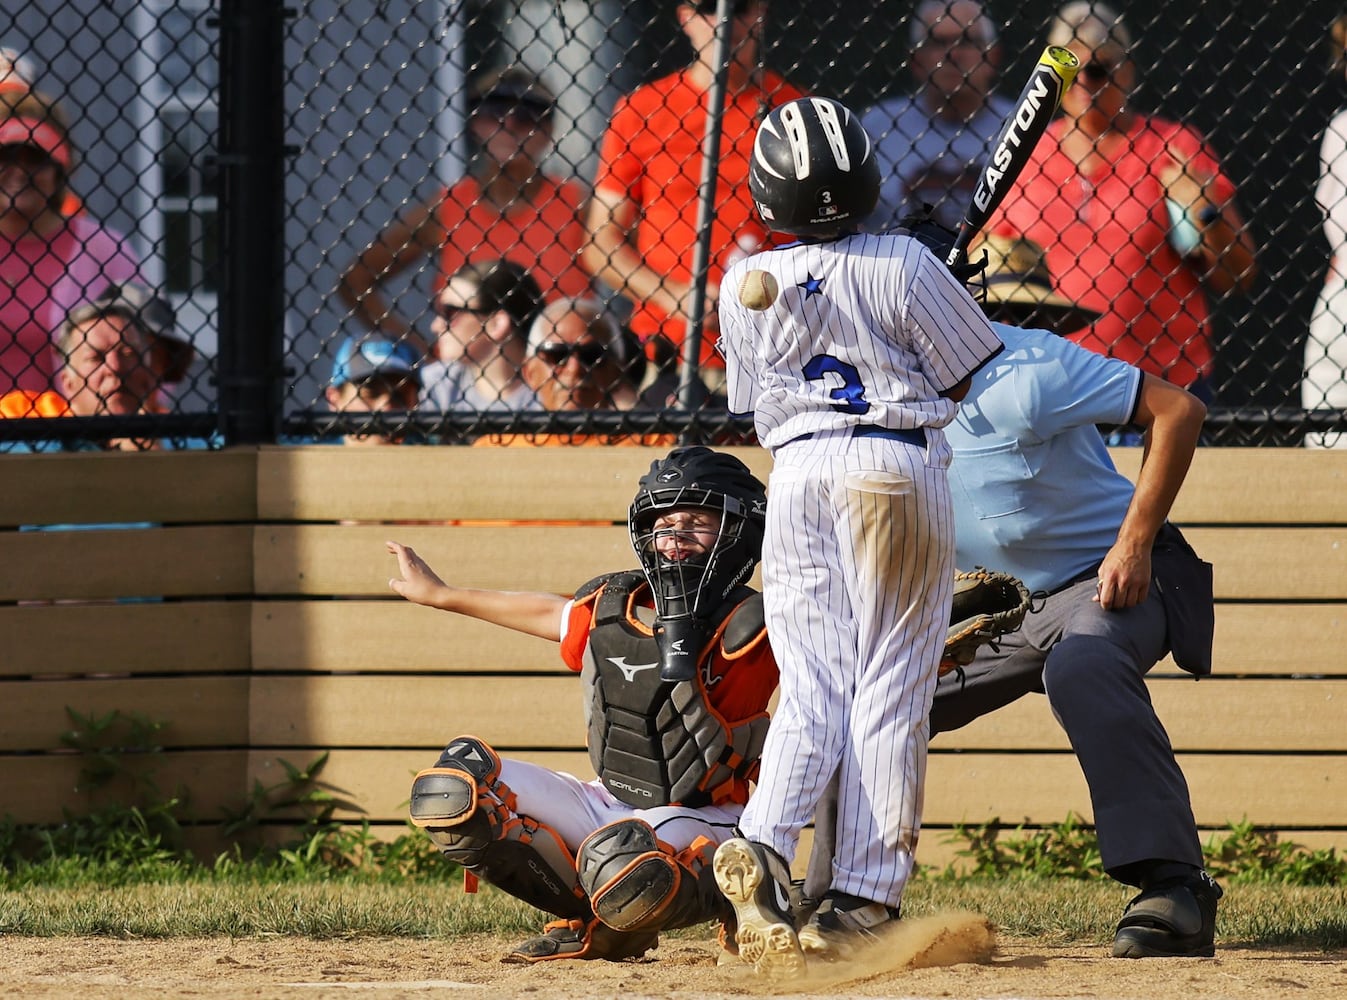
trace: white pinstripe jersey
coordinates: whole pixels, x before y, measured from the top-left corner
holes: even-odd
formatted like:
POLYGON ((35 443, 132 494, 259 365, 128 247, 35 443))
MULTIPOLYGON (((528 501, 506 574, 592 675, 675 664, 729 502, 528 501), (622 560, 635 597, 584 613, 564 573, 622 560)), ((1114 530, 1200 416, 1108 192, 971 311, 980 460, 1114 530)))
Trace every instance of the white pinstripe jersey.
POLYGON ((952 421, 957 404, 937 394, 954 386, 1002 347, 999 339, 969 293, 921 243, 907 236, 857 234, 822 243, 798 243, 762 252, 733 264, 721 283, 719 347, 726 360, 728 401, 731 412, 753 412, 758 440, 769 450, 806 433, 867 423, 891 428, 942 427, 952 421), (749 310, 736 295, 744 274, 751 269, 765 270, 777 279, 780 291, 775 302, 764 311, 749 310))

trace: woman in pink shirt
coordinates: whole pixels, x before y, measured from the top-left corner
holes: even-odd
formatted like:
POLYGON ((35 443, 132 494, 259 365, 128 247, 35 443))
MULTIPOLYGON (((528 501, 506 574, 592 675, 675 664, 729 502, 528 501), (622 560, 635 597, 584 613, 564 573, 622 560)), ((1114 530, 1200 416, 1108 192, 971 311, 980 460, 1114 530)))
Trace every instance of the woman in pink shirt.
POLYGON ((109 284, 142 280, 137 257, 125 236, 90 219, 86 213, 66 214, 67 183, 75 159, 65 116, 53 99, 33 90, 0 90, 0 390, 21 389, 41 391, 52 387, 52 378, 59 365, 53 346, 68 310, 99 295, 109 284))
POLYGON ((1128 103, 1137 74, 1128 54, 1132 39, 1117 14, 1099 2, 1072 2, 1059 9, 1047 41, 1070 48, 1082 62, 1076 82, 1062 98, 1062 117, 1051 124, 993 226, 1004 235, 1024 235, 1047 248, 1049 266, 1061 295, 1101 312, 1100 320, 1070 338, 1101 354, 1117 357, 1210 400, 1213 353, 1208 295, 1247 291, 1256 273, 1253 242, 1234 204, 1235 189, 1202 137, 1188 126, 1136 112, 1128 103))

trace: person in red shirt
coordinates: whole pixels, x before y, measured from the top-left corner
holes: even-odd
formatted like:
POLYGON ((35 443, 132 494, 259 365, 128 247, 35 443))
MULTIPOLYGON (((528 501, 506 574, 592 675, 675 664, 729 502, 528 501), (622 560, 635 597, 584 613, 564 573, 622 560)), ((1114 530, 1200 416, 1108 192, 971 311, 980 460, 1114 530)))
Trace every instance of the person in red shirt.
POLYGON ((1137 112, 1128 103, 1138 75, 1129 55, 1132 39, 1117 14, 1099 2, 1072 2, 1060 9, 1049 32, 1048 43, 1068 47, 1081 59, 1081 71, 1062 99, 1062 116, 1051 124, 990 228, 1005 235, 1023 235, 1047 248, 1048 264, 1060 295, 1103 313, 1098 321, 1069 338, 1098 353, 1116 357, 1192 391, 1207 403, 1213 398, 1209 295, 1247 291, 1255 275, 1254 244, 1234 203, 1235 188, 1202 136, 1188 126, 1137 112))
POLYGON ((703 447, 685 447, 656 460, 641 479, 628 514, 629 534, 641 568, 599 576, 568 598, 554 594, 482 590, 446 585, 413 549, 390 540, 386 547, 399 563, 390 588, 415 603, 480 619, 559 643, 562 660, 580 676, 591 763, 598 777, 591 781, 499 755, 481 738, 461 735, 450 742, 434 766, 419 773, 412 784, 410 815, 448 859, 512 895, 561 918, 513 950, 506 961, 529 962, 571 958, 617 960, 641 955, 657 944, 659 931, 734 916, 713 882, 710 862, 716 845, 732 836, 756 772, 779 673, 765 631, 760 593, 742 585, 760 561, 766 502, 766 488, 738 458, 703 447))
POLYGON ((385 228, 343 273, 338 286, 338 298, 369 328, 395 339, 405 339, 427 354, 430 346, 409 320, 394 310, 381 289, 384 283, 429 257, 438 261, 436 291, 466 263, 505 258, 520 265, 538 282, 546 300, 587 294, 591 286, 590 275, 579 265, 579 254, 588 237, 584 222, 586 190, 578 180, 558 178, 542 171, 541 163, 553 145, 554 96, 535 77, 514 68, 485 75, 471 86, 468 132, 475 150, 473 171, 448 188, 421 202, 385 228))
MULTIPOLYGON (((615 105, 602 147, 587 221, 592 240, 582 259, 590 273, 633 300, 636 308, 629 326, 646 344, 651 359, 663 357, 655 338, 665 337, 681 357, 694 293, 692 270, 709 92, 716 72, 713 60, 716 23, 714 0, 678 3, 677 18, 697 56, 687 68, 634 90, 615 105)), ((765 0, 739 0, 734 5, 722 135, 720 144, 699 365, 723 373, 723 362, 716 353, 718 284, 725 268, 737 258, 758 251, 769 237, 754 211, 746 182, 756 128, 770 109, 804 94, 776 73, 758 68, 760 34, 767 7, 765 0)))

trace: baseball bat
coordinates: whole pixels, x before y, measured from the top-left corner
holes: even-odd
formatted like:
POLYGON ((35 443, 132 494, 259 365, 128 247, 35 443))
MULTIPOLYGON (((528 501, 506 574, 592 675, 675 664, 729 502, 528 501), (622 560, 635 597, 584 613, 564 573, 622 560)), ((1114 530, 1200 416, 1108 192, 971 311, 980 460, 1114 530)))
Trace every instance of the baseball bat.
POLYGON ((978 183, 945 263, 950 267, 963 262, 968 245, 987 223, 1026 164, 1030 155, 1059 106, 1064 93, 1074 80, 1080 65, 1078 57, 1068 49, 1057 46, 1047 46, 1039 58, 1010 115, 1003 124, 981 168, 978 183))

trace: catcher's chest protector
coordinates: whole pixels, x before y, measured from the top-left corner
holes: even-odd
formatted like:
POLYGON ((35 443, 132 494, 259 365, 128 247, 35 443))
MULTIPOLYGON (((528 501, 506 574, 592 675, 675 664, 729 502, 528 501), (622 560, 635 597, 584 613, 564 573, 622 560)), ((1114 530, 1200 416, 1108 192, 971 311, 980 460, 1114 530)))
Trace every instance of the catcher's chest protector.
POLYGON ((755 635, 763 631, 761 604, 746 587, 736 591, 718 612, 714 632, 698 659, 699 669, 692 681, 669 682, 660 680, 658 649, 648 626, 637 621, 633 594, 646 586, 642 573, 625 573, 609 578, 597 598, 582 677, 585 686, 589 752, 596 773, 616 799, 641 809, 672 804, 697 807, 722 800, 737 777, 747 777, 756 765, 766 736, 767 718, 761 715, 732 727, 710 706, 705 685, 709 660, 721 653, 727 630, 735 634, 735 649, 745 644, 738 639, 748 630, 755 635))

